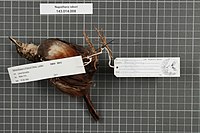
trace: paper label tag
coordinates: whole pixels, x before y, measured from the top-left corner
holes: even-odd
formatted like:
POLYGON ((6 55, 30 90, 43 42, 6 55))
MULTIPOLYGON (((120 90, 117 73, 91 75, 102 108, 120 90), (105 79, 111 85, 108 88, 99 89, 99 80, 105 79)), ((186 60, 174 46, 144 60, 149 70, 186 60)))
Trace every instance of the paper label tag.
POLYGON ((66 3, 68 4, 64 3, 63 4, 61 3, 40 3, 40 14, 93 14, 93 3, 66 3))
POLYGON ((170 57, 168 58, 116 58, 114 61, 114 75, 117 77, 180 77, 180 57, 170 57))
POLYGON ((47 61, 22 65, 8 68, 8 70, 11 80, 12 83, 20 83, 34 81, 51 78, 63 76, 67 76, 72 75, 85 73, 85 69, 83 64, 82 57, 80 56, 76 56, 74 57, 64 58, 60 59, 47 61))

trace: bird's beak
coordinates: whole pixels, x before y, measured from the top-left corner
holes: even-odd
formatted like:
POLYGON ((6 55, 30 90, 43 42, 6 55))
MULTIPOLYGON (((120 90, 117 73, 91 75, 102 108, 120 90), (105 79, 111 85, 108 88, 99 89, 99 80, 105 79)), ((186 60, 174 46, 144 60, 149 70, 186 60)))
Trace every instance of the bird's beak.
POLYGON ((8 38, 16 45, 16 46, 21 48, 22 46, 22 42, 11 37, 8 38))

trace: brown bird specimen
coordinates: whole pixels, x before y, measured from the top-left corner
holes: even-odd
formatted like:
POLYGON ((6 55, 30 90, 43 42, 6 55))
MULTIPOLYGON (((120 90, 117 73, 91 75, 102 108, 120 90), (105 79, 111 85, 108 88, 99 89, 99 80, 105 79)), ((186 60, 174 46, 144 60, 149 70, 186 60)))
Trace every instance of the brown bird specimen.
POLYGON ((102 30, 97 30, 99 29, 95 28, 97 32, 100 39, 101 43, 102 46, 96 50, 93 45, 89 38, 85 32, 83 32, 83 34, 88 45, 89 46, 85 47, 67 42, 63 41, 59 39, 48 39, 44 41, 40 44, 36 45, 32 43, 28 44, 17 40, 11 37, 8 38, 15 44, 18 54, 23 57, 30 61, 35 62, 50 60, 63 58, 82 55, 83 60, 85 67, 86 73, 84 74, 80 74, 76 75, 68 76, 53 78, 49 79, 50 83, 56 88, 61 91, 70 95, 75 96, 83 97, 86 103, 87 107, 89 111, 92 116, 96 121, 99 120, 99 116, 94 107, 91 101, 90 96, 90 88, 92 84, 92 79, 94 74, 97 70, 98 60, 98 55, 101 54, 103 49, 106 49, 109 55, 109 58, 112 58, 112 52, 108 46, 108 44, 102 30))

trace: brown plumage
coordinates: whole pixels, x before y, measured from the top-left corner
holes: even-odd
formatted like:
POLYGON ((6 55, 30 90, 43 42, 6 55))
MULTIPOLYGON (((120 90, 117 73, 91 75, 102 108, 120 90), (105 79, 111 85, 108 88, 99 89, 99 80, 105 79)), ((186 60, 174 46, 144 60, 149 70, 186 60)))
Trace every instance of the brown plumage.
POLYGON ((101 40, 102 45, 103 46, 96 51, 93 45, 88 37, 84 31, 84 36, 89 47, 85 47, 63 41, 59 39, 48 39, 44 41, 39 45, 29 44, 23 43, 15 39, 10 37, 10 40, 15 43, 17 51, 21 56, 31 61, 36 62, 57 59, 69 57, 81 55, 83 58, 84 63, 89 61, 87 57, 93 55, 95 55, 90 58, 92 58, 91 62, 87 65, 85 67, 86 72, 85 74, 81 74, 69 76, 60 77, 56 78, 52 78, 49 80, 51 84, 64 93, 71 94, 69 95, 76 96, 82 96, 84 99, 90 113, 95 120, 99 120, 99 116, 94 107, 91 101, 90 96, 90 91, 89 91, 92 84, 92 80, 93 76, 97 69, 98 59, 97 52, 101 51, 101 48, 105 47, 109 50, 110 57, 111 55, 111 51, 108 46, 106 42, 106 38, 104 37, 103 32, 96 29, 97 32, 101 40))

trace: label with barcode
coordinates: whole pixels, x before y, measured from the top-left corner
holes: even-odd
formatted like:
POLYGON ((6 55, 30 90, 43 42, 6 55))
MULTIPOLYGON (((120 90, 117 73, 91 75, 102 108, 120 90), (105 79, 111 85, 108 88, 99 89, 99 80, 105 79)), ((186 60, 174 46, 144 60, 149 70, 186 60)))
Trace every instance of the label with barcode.
POLYGON ((93 3, 40 3, 40 14, 93 14, 93 3))
POLYGON ((170 57, 166 58, 166 57, 164 58, 116 58, 114 61, 114 75, 117 77, 180 77, 180 57, 170 57))
POLYGON ((80 56, 74 56, 76 57, 72 57, 66 58, 53 60, 35 63, 31 63, 29 64, 12 67, 8 68, 8 70, 10 77, 12 83, 20 83, 34 81, 51 78, 65 76, 80 74, 85 73, 85 69, 83 64, 82 57, 80 56))

